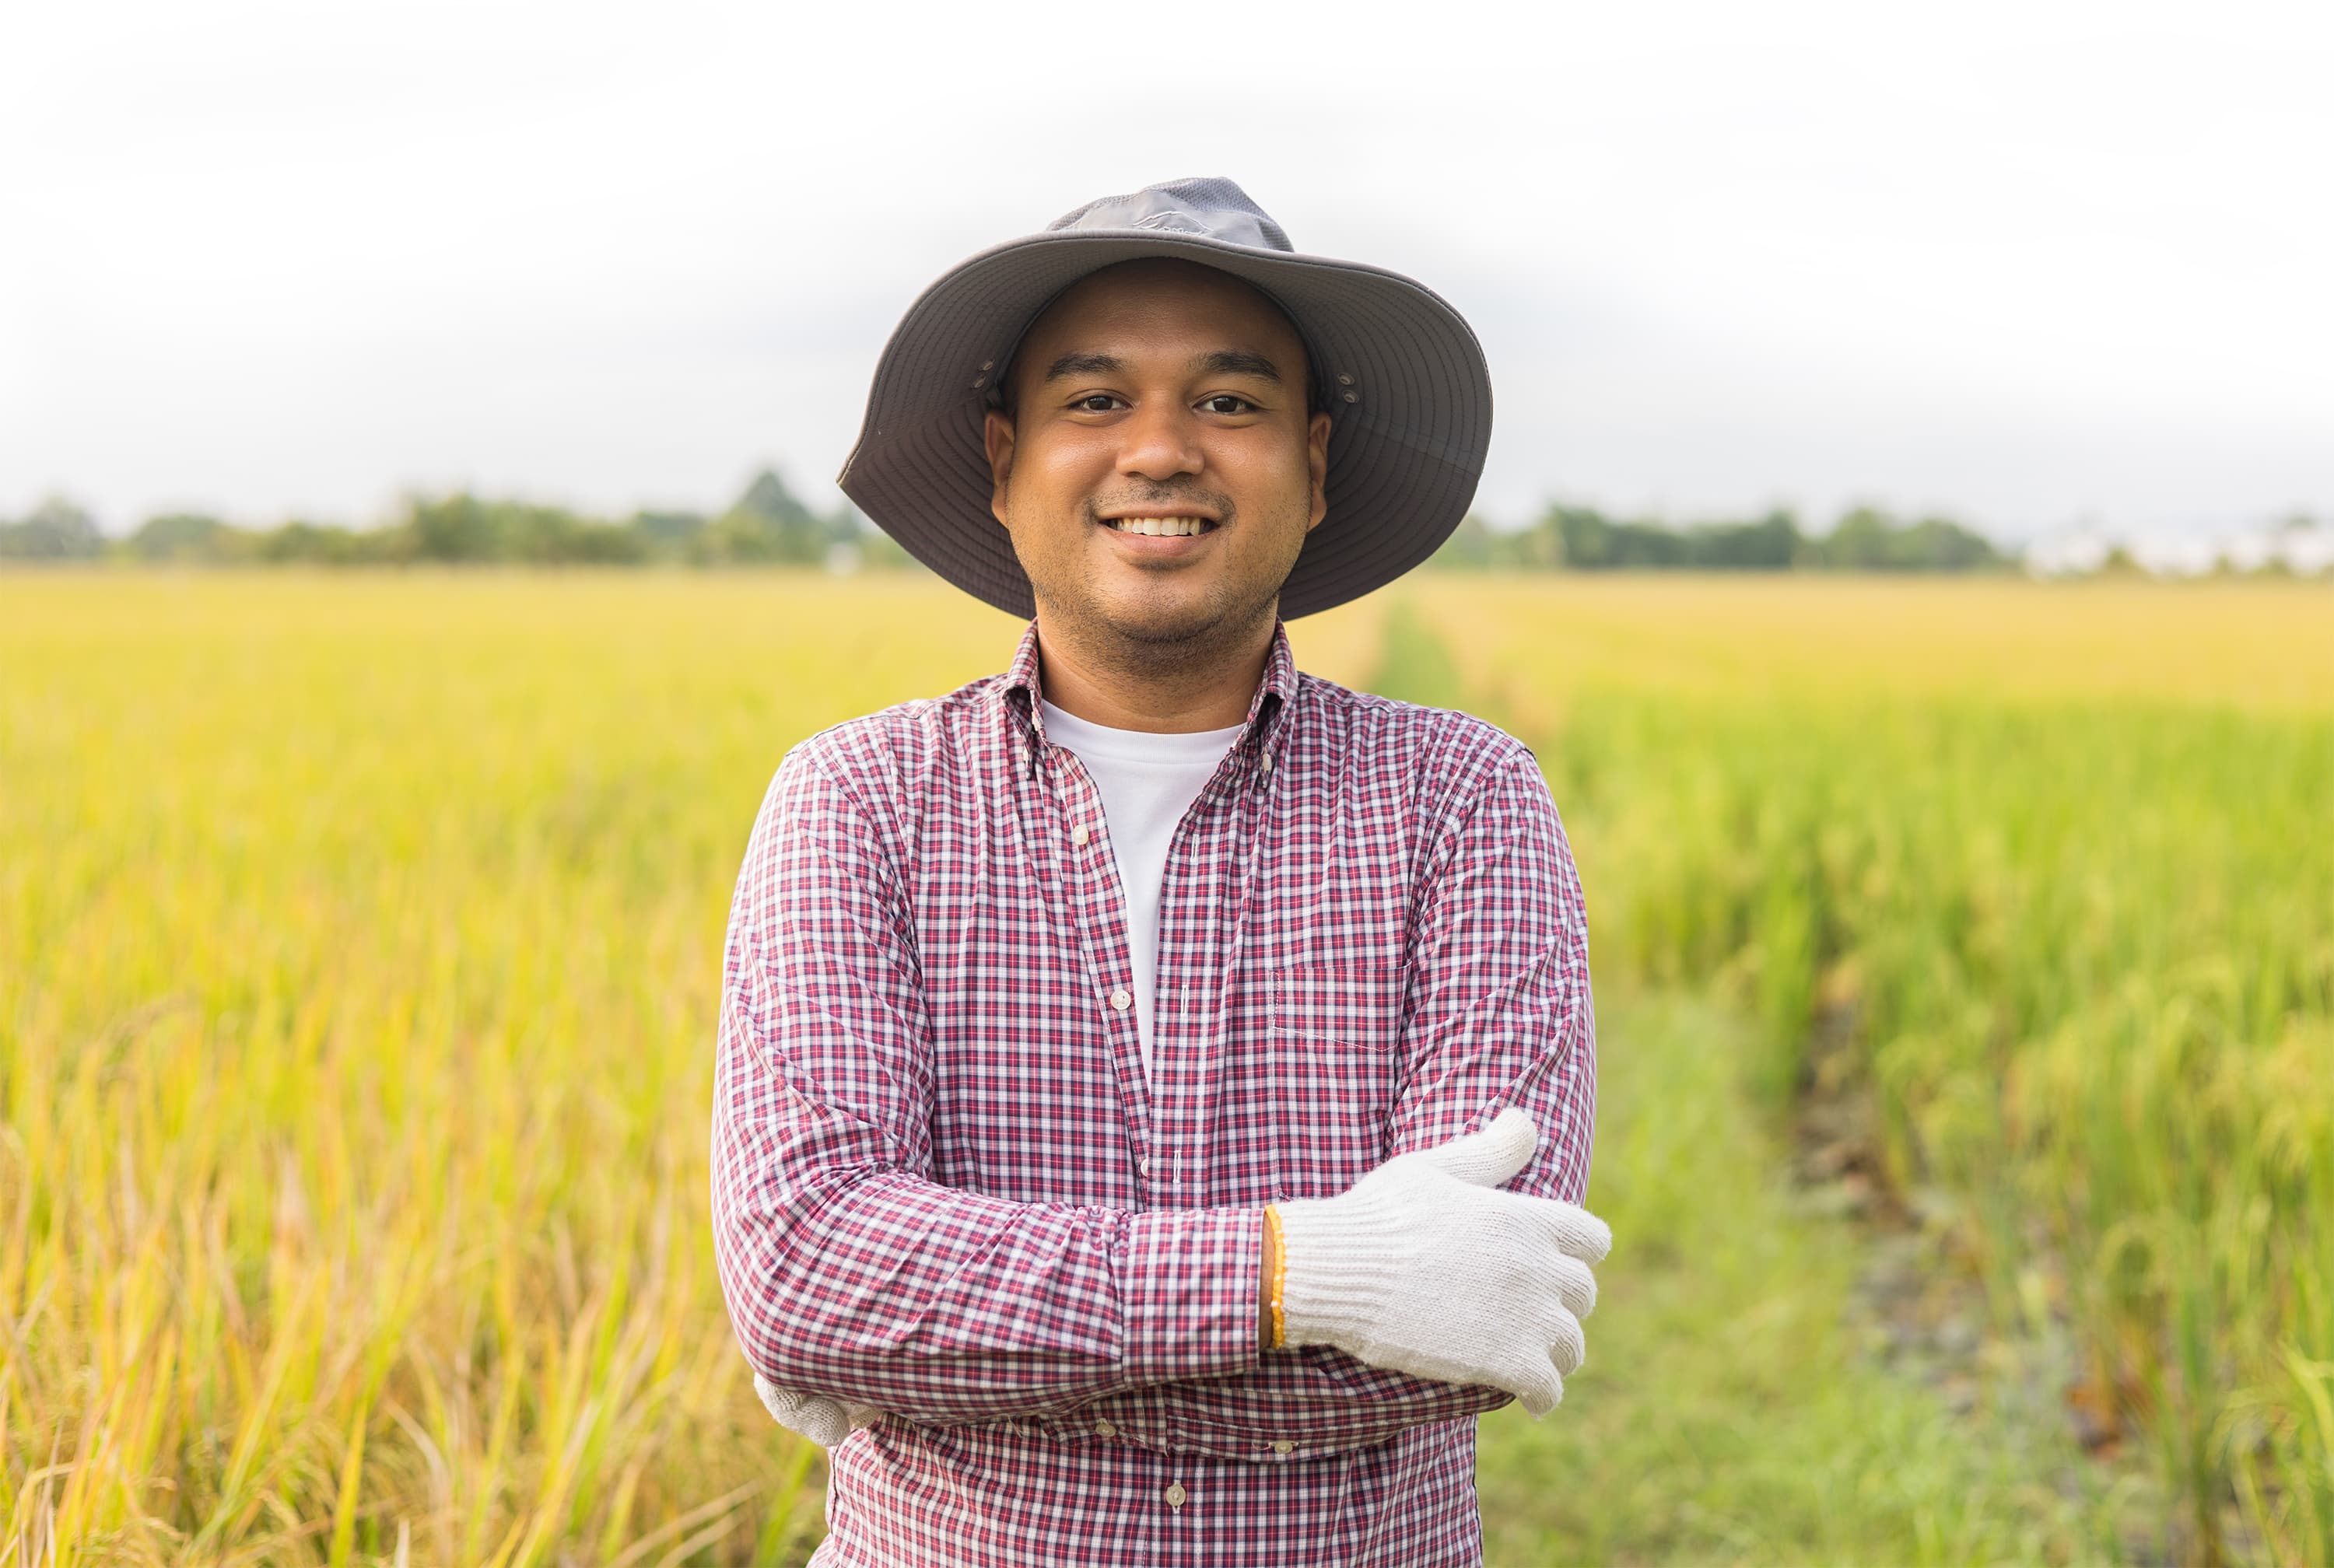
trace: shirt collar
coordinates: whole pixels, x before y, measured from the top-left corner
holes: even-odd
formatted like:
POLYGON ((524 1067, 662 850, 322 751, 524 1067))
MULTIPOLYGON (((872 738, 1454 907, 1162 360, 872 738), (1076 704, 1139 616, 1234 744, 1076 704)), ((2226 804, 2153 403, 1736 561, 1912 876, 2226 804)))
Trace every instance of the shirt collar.
MULTIPOLYGON (((1297 695, 1300 684, 1284 623, 1277 620, 1265 669, 1242 722, 1245 731, 1241 744, 1264 744, 1274 726, 1277 717, 1297 695)), ((1001 700, 1018 712, 1039 746, 1045 745, 1037 621, 1031 620, 998 688, 1001 700)))

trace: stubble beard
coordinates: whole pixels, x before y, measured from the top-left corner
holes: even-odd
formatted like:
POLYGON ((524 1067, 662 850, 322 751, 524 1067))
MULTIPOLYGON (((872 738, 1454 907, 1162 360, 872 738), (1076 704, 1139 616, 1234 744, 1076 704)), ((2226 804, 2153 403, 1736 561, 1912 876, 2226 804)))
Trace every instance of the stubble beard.
MULTIPOLYGON (((1075 646, 1082 661, 1135 684, 1179 681, 1212 673, 1228 661, 1250 656, 1259 635, 1274 624, 1286 571, 1270 581, 1246 586, 1226 582, 1221 592, 1187 609, 1156 618, 1120 613, 1097 597, 1078 591, 1082 583, 1058 584, 1031 577, 1033 593, 1052 631, 1075 646)), ((1238 515, 1227 506, 1220 527, 1239 526, 1238 515)), ((1084 526, 1100 526, 1096 508, 1088 504, 1084 526)))

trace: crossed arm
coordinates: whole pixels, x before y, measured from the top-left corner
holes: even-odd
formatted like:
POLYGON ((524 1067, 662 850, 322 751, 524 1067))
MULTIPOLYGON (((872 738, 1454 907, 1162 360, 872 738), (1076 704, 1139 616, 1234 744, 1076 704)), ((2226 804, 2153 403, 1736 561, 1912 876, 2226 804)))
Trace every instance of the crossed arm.
MULTIPOLYGON (((759 819, 732 914, 726 964, 713 1126, 715 1244, 730 1317, 751 1364, 767 1383, 939 1425, 1052 1413, 1154 1384, 1212 1384, 1181 1390, 1210 1405, 1210 1426, 1239 1426, 1257 1401, 1246 1380, 1268 1353, 1278 1362, 1270 1434, 1328 1447, 1378 1441, 1409 1426, 1466 1417, 1506 1401, 1499 1390, 1389 1372, 1324 1349, 1299 1359, 1262 1349, 1259 1330, 1264 1228, 1259 1208, 1123 1210, 1090 1206, 1009 1202, 932 1181, 931 1054, 905 887, 857 803, 800 750, 782 766, 759 819)), ((1577 881, 1545 783, 1523 755, 1501 765, 1430 848, 1410 958, 1416 979, 1403 1037, 1404 1087, 1391 1120, 1391 1155, 1434 1146, 1515 1106, 1541 1128, 1540 1150, 1509 1190, 1577 1202, 1586 1186, 1594 1099, 1594 1034, 1577 881)))

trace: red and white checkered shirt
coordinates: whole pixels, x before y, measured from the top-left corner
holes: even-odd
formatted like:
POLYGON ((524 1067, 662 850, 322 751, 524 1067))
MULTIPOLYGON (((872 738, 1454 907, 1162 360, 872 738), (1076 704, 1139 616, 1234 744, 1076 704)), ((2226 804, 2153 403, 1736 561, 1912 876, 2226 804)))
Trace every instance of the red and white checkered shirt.
POLYGON ((1006 674, 825 730, 786 755, 759 813, 737 889, 728 937, 712 1129, 714 1242, 730 1318, 751 1365, 775 1383, 887 1411, 832 1452, 823 1564, 1392 1567, 1479 1563, 1473 1419, 1507 1396, 1376 1370, 1326 1346, 1259 1353, 1257 1297, 1263 1205, 1338 1193, 1386 1158, 1472 1130, 1510 1104, 1532 1113, 1543 1141, 1512 1189, 1579 1202, 1589 1173, 1596 1065, 1584 903, 1548 786, 1525 746, 1479 719, 1357 693, 1297 671, 1279 630, 1242 735, 1177 828, 1162 887, 1152 1078, 1139 1056, 1124 901, 1095 787, 1078 760, 1043 735, 1034 625, 1006 674))

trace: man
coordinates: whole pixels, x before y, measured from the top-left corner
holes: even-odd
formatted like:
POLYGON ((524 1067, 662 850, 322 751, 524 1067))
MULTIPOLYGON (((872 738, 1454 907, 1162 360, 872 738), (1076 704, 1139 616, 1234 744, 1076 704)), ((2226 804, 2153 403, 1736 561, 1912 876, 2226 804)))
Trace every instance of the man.
POLYGON ((1473 334, 1443 301, 1394 274, 1307 256, 1230 181, 1192 179, 1102 201, 952 270, 912 306, 884 351, 843 488, 911 553, 963 588, 1035 620, 1005 675, 826 730, 784 758, 754 829, 729 922, 713 1121, 715 1242, 730 1318, 774 1415, 832 1447, 825 1563, 1441 1565, 1480 1561, 1472 1477, 1474 1417, 1515 1397, 1545 1414, 1580 1361, 1606 1227, 1581 1209, 1594 1112, 1594 1041, 1582 899, 1553 803, 1528 750, 1479 720, 1355 693, 1296 671, 1281 620, 1365 593, 1429 556, 1465 513, 1489 439, 1489 382, 1473 334))

